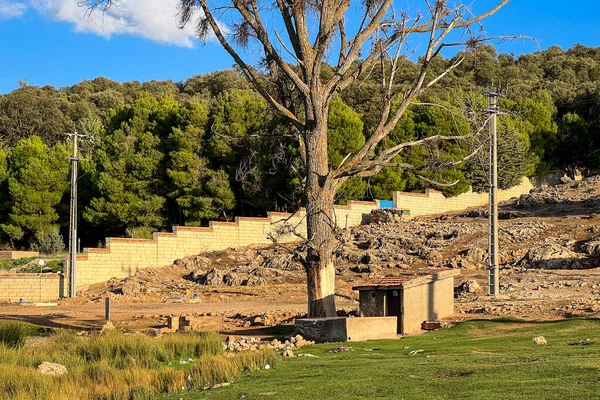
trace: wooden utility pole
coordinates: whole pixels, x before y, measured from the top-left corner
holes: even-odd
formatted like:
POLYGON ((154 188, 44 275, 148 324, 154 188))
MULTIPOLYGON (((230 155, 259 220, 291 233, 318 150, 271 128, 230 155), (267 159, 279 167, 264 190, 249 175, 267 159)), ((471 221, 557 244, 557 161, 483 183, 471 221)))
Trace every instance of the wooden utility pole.
POLYGON ((488 277, 489 275, 488 295, 496 297, 499 293, 499 276, 498 253, 498 216, 497 193, 498 182, 497 159, 497 135, 498 93, 492 92, 488 93, 490 119, 489 124, 490 147, 489 192, 489 238, 488 277))
POLYGON ((76 280, 77 234, 77 192, 78 170, 78 163, 80 159, 78 156, 78 142, 79 138, 89 138, 89 136, 76 133, 67 133, 66 135, 72 137, 72 156, 70 157, 71 163, 71 185, 70 208, 69 237, 69 256, 67 272, 68 274, 68 297, 76 297, 76 280))

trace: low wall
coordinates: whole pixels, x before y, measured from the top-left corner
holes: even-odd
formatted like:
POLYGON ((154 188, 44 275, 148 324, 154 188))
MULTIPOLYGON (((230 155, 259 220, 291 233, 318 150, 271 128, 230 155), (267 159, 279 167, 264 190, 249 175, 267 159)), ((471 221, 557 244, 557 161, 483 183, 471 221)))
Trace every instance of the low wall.
POLYGON ((0 275, 0 302, 17 302, 21 299, 26 302, 35 302, 54 301, 63 296, 64 290, 64 278, 61 274, 18 274, 0 275))
MULTIPOLYGON (((393 192, 394 208, 409 210, 410 214, 405 217, 411 218, 417 216, 441 214, 447 212, 464 210, 473 207, 483 206, 489 204, 489 197, 488 193, 476 193, 471 191, 454 197, 445 197, 440 191, 429 189, 423 194, 419 193, 393 192)), ((526 194, 536 187, 529 178, 523 178, 520 184, 510 189, 498 191, 498 201, 503 201, 526 194)))
POLYGON ((38 252, 28 251, 0 251, 0 259, 12 259, 29 258, 36 257, 40 256, 38 252))
POLYGON ((387 339, 397 339, 397 317, 393 316, 389 317, 374 317, 366 318, 362 317, 358 318, 349 318, 346 320, 347 336, 348 341, 361 341, 387 339))
POLYGON ((295 331, 308 340, 313 340, 316 342, 335 342, 358 341, 376 340, 385 339, 393 339, 397 338, 396 330, 397 328, 397 317, 361 317, 357 318, 337 317, 332 318, 315 318, 297 319, 295 323, 295 331))
MULTIPOLYGON (((239 217, 233 222, 211 222, 208 227, 175 227, 172 233, 154 233, 153 240, 118 238, 106 238, 106 248, 86 248, 83 255, 77 255, 77 281, 78 289, 88 285, 105 281, 114 277, 121 278, 131 276, 141 269, 151 267, 159 267, 171 265, 175 260, 209 251, 224 250, 228 248, 251 245, 272 244, 271 236, 278 235, 279 242, 287 242, 298 241, 297 237, 290 233, 278 234, 285 226, 293 226, 297 232, 306 235, 305 210, 295 214, 279 213, 269 213, 267 218, 255 218, 239 217)), ((379 208, 377 202, 366 202, 350 201, 347 206, 334 206, 335 221, 339 227, 345 228, 367 223, 371 210, 379 208)))

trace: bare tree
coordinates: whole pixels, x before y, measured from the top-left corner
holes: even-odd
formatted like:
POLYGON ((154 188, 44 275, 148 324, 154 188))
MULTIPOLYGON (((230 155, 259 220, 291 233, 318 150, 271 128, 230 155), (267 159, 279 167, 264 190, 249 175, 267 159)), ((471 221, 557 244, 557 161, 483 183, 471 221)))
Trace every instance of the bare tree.
MULTIPOLYGON (((385 166, 412 167, 392 162, 394 157, 410 147, 446 140, 458 140, 456 136, 448 137, 437 135, 399 144, 379 151, 378 146, 391 132, 410 105, 429 88, 439 82, 463 61, 459 56, 445 71, 435 75, 430 74, 430 64, 447 46, 468 47, 488 39, 481 32, 481 21, 497 12, 510 0, 487 0, 493 3, 486 12, 475 14, 459 0, 420 0, 421 10, 395 9, 393 0, 365 0, 354 2, 347 0, 235 0, 222 1, 199 0, 180 0, 180 26, 194 24, 200 38, 214 36, 235 61, 246 77, 271 106, 285 116, 296 135, 306 171, 305 194, 307 230, 305 263, 308 292, 308 314, 312 317, 328 317, 336 315, 334 295, 334 254, 337 244, 333 204, 336 191, 349 178, 371 176, 385 166), (380 123, 356 154, 348 154, 339 167, 329 167, 327 129, 329 105, 333 97, 353 83, 366 77, 375 68, 380 69, 382 98, 380 123), (402 63, 406 58, 406 48, 420 42, 419 72, 406 91, 396 90, 402 63), (333 73, 330 78, 323 78, 323 69, 326 64, 332 65, 333 73)), ((90 12, 97 9, 107 12, 116 0, 83 0, 90 12)))

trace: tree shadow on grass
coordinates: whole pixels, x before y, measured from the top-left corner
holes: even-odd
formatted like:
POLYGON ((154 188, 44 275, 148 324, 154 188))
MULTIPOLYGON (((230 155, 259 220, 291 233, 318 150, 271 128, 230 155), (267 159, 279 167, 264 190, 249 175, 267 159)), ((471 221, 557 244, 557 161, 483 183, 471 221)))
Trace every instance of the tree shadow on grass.
POLYGON ((220 331, 220 334, 225 335, 246 336, 250 336, 261 337, 267 339, 280 339, 286 336, 291 335, 294 331, 294 325, 289 325, 280 325, 265 327, 252 327, 244 329, 236 330, 226 330, 220 331))

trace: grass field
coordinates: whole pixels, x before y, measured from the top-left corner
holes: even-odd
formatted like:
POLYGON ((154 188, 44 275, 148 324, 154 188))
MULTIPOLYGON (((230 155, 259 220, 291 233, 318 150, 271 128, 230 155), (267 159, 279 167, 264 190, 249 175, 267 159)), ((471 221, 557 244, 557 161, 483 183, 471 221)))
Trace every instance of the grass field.
POLYGON ((350 343, 354 351, 339 353, 324 353, 340 344, 317 345, 304 348, 297 353, 308 353, 318 357, 298 357, 281 361, 276 369, 262 370, 244 375, 228 387, 199 392, 179 393, 165 396, 160 399, 299 399, 569 399, 596 399, 600 397, 600 320, 568 320, 557 322, 523 322, 507 319, 491 321, 474 321, 463 323, 454 328, 396 340, 350 343), (549 341, 547 346, 537 346, 532 343, 532 337, 543 335, 549 341), (412 350, 424 350, 420 354, 408 355, 412 350))
POLYGON ((237 353, 229 355, 224 354, 221 338, 217 333, 186 333, 154 338, 143 335, 126 335, 116 331, 79 337, 74 331, 62 330, 51 331, 34 325, 11 321, 0 321, 0 399, 33 400, 146 400, 159 393, 181 392, 183 388, 199 389, 237 378, 244 370, 258 370, 268 364, 275 365, 279 357, 271 350, 237 353), (58 363, 66 367, 69 374, 59 377, 42 375, 35 369, 44 361, 58 363))

